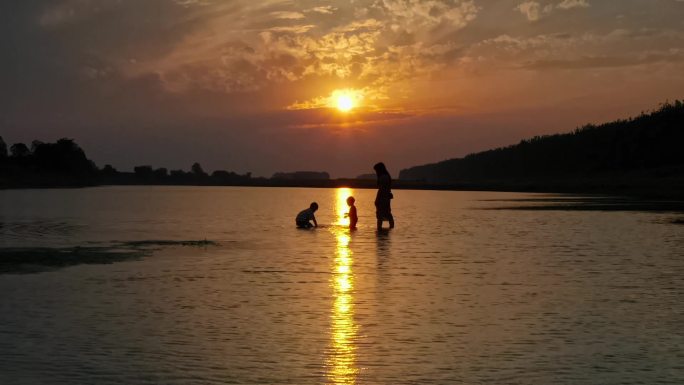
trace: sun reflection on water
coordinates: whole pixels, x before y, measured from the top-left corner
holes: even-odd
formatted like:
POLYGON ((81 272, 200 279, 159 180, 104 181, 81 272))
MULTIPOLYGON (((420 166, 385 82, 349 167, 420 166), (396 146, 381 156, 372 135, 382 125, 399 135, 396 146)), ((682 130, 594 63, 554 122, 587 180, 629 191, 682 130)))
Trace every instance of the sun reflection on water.
MULTIPOLYGON (((353 194, 353 189, 341 187, 336 190, 336 206, 335 204, 336 225, 348 227, 349 225, 349 219, 346 214, 349 212, 349 208, 345 200, 353 194)), ((339 238, 338 239, 338 250, 340 245, 339 238)), ((336 231, 336 235, 338 234, 336 231)))
POLYGON ((355 384, 358 371, 355 361, 355 343, 357 328, 354 322, 354 306, 353 301, 354 279, 352 268, 353 254, 349 246, 351 239, 348 227, 350 221, 345 216, 348 210, 346 202, 347 197, 351 196, 352 190, 348 188, 339 188, 336 193, 336 211, 337 221, 332 230, 336 238, 336 250, 335 254, 333 276, 331 284, 334 298, 331 317, 331 351, 328 358, 328 384, 355 384))

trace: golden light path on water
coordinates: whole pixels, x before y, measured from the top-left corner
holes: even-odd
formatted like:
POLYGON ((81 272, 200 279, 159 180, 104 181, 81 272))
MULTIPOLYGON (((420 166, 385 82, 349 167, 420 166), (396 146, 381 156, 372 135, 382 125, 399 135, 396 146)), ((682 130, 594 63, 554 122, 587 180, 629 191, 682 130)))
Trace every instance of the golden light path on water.
POLYGON ((350 241, 349 221, 345 214, 349 211, 345 200, 352 195, 352 190, 348 188, 339 188, 336 192, 336 224, 331 228, 336 238, 336 246, 331 285, 334 299, 331 313, 331 350, 327 361, 328 371, 327 376, 329 384, 355 384, 358 371, 355 361, 355 343, 357 328, 354 322, 354 308, 353 301, 354 279, 352 268, 353 262, 353 253, 349 247, 350 241))

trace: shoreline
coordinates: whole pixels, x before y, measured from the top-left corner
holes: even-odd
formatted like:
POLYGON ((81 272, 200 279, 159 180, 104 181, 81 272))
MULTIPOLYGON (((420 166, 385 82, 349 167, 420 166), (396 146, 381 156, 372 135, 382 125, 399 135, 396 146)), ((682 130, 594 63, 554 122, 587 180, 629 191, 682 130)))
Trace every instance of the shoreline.
MULTIPOLYGON (((597 179, 580 181, 556 181, 545 183, 533 180, 514 182, 495 181, 489 182, 435 183, 395 180, 392 187, 395 190, 457 191, 521 192, 526 193, 578 194, 622 196, 638 199, 669 200, 684 200, 684 183, 669 183, 665 181, 654 179, 641 180, 638 184, 629 184, 623 181, 609 181, 597 179)), ((346 187, 358 189, 373 189, 377 188, 375 180, 342 179, 301 181, 271 180, 256 180, 252 183, 232 183, 228 184, 214 183, 156 183, 127 181, 126 183, 109 183, 105 181, 85 183, 44 184, 40 183, 0 184, 0 190, 39 189, 61 189, 118 186, 177 186, 200 187, 277 187, 300 188, 335 188, 346 187)))

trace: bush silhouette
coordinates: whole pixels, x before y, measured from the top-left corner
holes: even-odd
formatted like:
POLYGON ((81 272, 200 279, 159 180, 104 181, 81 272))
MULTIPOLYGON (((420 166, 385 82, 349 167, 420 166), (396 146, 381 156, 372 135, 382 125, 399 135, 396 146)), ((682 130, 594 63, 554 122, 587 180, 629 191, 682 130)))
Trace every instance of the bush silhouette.
POLYGON ((2 161, 8 157, 8 150, 7 145, 4 141, 2 137, 0 135, 0 161, 2 161))
POLYGON ((12 145, 10 149, 11 153, 11 157, 16 159, 25 158, 29 156, 30 155, 30 151, 28 147, 23 143, 16 143, 12 145))

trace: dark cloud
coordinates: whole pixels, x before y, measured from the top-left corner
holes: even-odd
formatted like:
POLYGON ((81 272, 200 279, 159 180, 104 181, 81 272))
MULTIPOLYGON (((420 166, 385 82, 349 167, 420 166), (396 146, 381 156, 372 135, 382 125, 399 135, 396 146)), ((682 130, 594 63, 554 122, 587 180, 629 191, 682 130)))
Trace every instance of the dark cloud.
POLYGON ((574 59, 564 60, 540 60, 524 64, 522 68, 543 70, 566 69, 608 68, 619 67, 625 67, 666 62, 684 62, 684 49, 680 50, 673 50, 662 52, 651 52, 635 57, 627 57, 591 56, 574 59))

